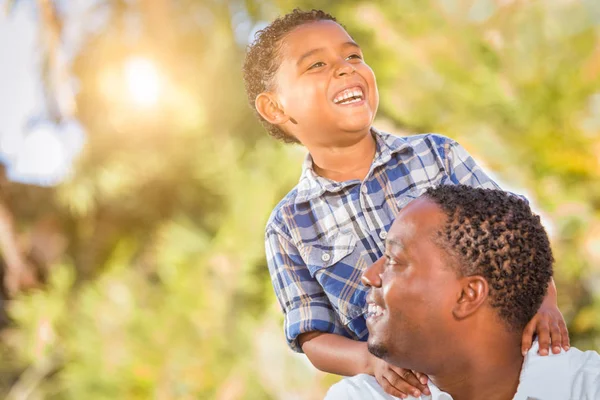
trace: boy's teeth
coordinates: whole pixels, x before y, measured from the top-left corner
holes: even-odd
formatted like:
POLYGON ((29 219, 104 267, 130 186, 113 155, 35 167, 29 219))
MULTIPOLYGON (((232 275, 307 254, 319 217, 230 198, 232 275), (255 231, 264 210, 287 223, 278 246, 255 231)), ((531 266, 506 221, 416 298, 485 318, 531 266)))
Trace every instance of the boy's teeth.
POLYGON ((358 88, 354 88, 350 89, 347 89, 338 94, 334 99, 334 103, 339 104, 341 103, 346 104, 352 103, 358 101, 362 99, 363 95, 362 89, 358 88))

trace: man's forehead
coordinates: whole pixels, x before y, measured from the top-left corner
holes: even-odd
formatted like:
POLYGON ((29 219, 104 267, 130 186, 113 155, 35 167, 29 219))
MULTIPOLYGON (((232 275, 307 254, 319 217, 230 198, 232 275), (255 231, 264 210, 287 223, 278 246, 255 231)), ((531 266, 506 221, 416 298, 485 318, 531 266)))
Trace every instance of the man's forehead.
POLYGON ((445 221, 446 217, 441 208, 433 201, 425 197, 420 197, 407 205, 400 211, 388 234, 388 241, 390 245, 403 246, 407 240, 425 240, 429 238, 430 234, 441 229, 445 221))

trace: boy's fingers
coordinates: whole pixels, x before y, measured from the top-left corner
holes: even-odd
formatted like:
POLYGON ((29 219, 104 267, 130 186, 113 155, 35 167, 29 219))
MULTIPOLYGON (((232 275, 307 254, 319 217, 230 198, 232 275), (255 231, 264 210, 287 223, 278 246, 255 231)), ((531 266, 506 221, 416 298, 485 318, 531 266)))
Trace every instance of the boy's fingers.
POLYGON ((561 329, 562 346, 565 351, 568 351, 570 347, 570 340, 568 330, 564 320, 563 320, 559 323, 560 331, 561 329))
POLYGON ((384 390, 387 393, 391 395, 399 398, 404 399, 409 396, 403 392, 399 390, 384 376, 383 375, 381 383, 379 382, 381 386, 384 390))
POLYGON ((537 325, 537 330, 539 347, 538 354, 542 356, 545 356, 549 354, 550 340, 551 340, 550 331, 549 327, 547 323, 541 323, 537 325))
POLYGON ((390 367, 385 376, 391 384, 399 390, 411 395, 415 397, 419 397, 422 393, 428 391, 428 388, 422 384, 420 382, 416 376, 411 370, 394 367, 390 367))
POLYGON ((535 322, 536 321, 532 320, 527 325, 524 330, 522 337, 522 354, 525 355, 531 347, 532 345, 532 341, 533 335, 535 331, 535 322))
POLYGON ((431 395, 430 391, 427 385, 428 380, 428 376, 426 374, 415 371, 412 371, 419 381, 421 385, 420 384, 417 388, 422 391, 425 395, 431 395))
POLYGON ((426 374, 414 371, 413 372, 422 384, 426 385, 428 381, 428 377, 426 374))
POLYGON ((561 332, 559 327, 557 323, 555 322, 550 325, 550 332, 552 347, 552 351, 555 355, 556 354, 560 353, 562 340, 561 339, 561 332))

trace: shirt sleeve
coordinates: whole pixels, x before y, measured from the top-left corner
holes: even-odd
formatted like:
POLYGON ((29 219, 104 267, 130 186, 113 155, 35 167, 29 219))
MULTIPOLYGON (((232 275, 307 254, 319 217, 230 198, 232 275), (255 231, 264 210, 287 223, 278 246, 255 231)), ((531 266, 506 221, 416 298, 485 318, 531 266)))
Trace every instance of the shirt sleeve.
POLYGON ((474 160, 471 156, 460 144, 453 140, 449 140, 447 143, 448 148, 446 157, 448 173, 453 184, 462 184, 478 188, 497 189, 501 189, 499 185, 492 180, 481 168, 474 160))
MULTIPOLYGON (((503 190, 500 186, 487 175, 483 169, 479 166, 468 152, 457 142, 453 140, 449 140, 447 145, 449 146, 447 153, 447 166, 451 181, 456 184, 462 184, 478 188, 493 189, 503 190)), ((529 200, 524 196, 517 193, 507 192, 523 200, 529 204, 529 200)))
POLYGON ((267 227, 265 241, 267 261, 273 287, 281 308, 284 314, 284 330, 287 341, 292 350, 299 352, 303 352, 297 339, 300 334, 315 331, 338 334, 346 336, 344 327, 339 319, 319 282, 312 277, 297 249, 292 243, 291 238, 282 230, 271 225, 267 227))

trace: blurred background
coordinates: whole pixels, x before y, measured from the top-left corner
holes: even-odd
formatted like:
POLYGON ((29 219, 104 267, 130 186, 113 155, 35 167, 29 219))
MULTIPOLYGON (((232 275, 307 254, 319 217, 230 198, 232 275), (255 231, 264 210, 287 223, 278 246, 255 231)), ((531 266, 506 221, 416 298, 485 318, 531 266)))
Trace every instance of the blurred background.
POLYGON ((0 267, 3 282, 0 307, 0 398, 14 399, 319 399, 338 378, 316 371, 305 358, 287 349, 282 329, 282 318, 270 282, 263 249, 264 225, 272 208, 297 182, 305 149, 278 143, 265 133, 247 105, 241 74, 244 51, 255 32, 277 16, 296 7, 321 8, 336 15, 362 47, 378 78, 381 100, 376 127, 401 135, 436 131, 458 140, 504 187, 529 197, 552 237, 560 306, 569 325, 572 343, 582 349, 600 350, 600 3, 596 0, 405 0, 401 1, 153 0, 0 0, 0 267))

